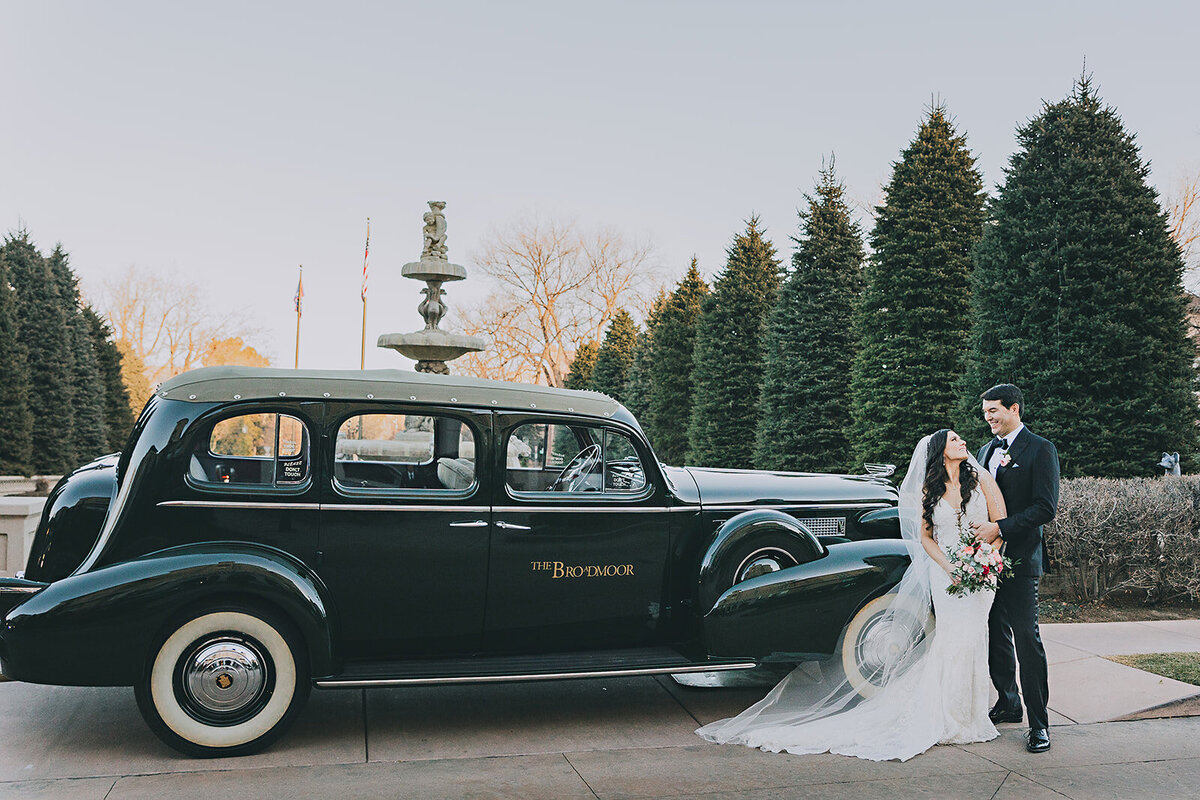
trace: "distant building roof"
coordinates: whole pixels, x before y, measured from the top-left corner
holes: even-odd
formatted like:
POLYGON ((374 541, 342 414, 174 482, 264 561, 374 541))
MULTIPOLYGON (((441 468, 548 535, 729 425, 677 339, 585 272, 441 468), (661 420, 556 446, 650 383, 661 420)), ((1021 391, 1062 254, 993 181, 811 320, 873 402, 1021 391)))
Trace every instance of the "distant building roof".
POLYGON ((398 370, 299 370, 229 366, 218 366, 192 370, 164 382, 155 392, 159 397, 194 402, 230 401, 284 397, 308 399, 379 400, 502 408, 510 410, 537 410, 621 419, 633 423, 633 417, 619 402, 602 393, 490 380, 454 375, 447 376, 398 370))

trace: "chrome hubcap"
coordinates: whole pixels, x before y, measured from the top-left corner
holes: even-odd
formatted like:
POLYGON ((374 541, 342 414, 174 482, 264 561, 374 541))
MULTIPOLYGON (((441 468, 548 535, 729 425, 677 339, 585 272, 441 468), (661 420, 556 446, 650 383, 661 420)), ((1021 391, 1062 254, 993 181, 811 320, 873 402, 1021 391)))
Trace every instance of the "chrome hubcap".
POLYGON ((223 639, 201 645, 183 666, 183 685, 190 699, 198 709, 217 715, 233 714, 253 704, 263 693, 267 680, 263 657, 254 646, 247 642, 223 639))
POLYGON ((735 574, 735 583, 744 581, 762 575, 776 572, 788 567, 795 566, 798 562, 788 552, 779 548, 765 548, 749 555, 741 564, 735 574))
POLYGON ((886 614, 880 613, 870 620, 863 626, 856 643, 856 660, 861 669, 863 676, 876 685, 880 685, 886 669, 896 663, 919 640, 921 633, 914 623, 900 620, 893 617, 885 623, 886 614))

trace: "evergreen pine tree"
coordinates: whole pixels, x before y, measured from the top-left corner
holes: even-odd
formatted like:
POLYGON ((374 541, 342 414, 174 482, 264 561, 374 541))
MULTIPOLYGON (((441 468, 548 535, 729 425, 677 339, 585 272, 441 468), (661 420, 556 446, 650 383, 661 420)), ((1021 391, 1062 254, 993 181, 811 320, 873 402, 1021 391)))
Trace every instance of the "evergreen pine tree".
POLYGON ((608 395, 619 401, 623 400, 625 386, 632 366, 638 331, 638 327, 630 314, 623 309, 619 309, 610 323, 597 354, 590 388, 608 395))
POLYGON ((638 333, 635 343, 633 360, 623 393, 623 403, 639 422, 653 445, 654 443, 650 401, 653 366, 653 336, 664 306, 667 301, 665 293, 661 289, 654 299, 646 316, 645 328, 638 333))
POLYGON ((29 379, 25 350, 18 337, 15 291, 11 287, 8 264, 3 248, 0 248, 0 475, 31 475, 32 441, 32 418, 30 410, 29 379))
POLYGON ((71 451, 75 463, 85 462, 109 452, 105 418, 105 386, 97 361, 90 327, 82 312, 77 278, 69 266, 69 257, 59 244, 47 259, 48 268, 58 287, 60 301, 66 321, 68 338, 72 358, 71 369, 72 401, 71 451))
POLYGON ((668 297, 659 315, 652 342, 653 349, 650 388, 649 436, 659 458, 669 464, 684 464, 688 450, 687 422, 690 418, 693 395, 692 373, 694 365, 694 347, 697 323, 701 313, 702 302, 709 292, 708 286, 699 273, 697 262, 693 256, 688 271, 668 297))
POLYGON ((591 388, 591 381, 599 346, 596 342, 588 341, 578 347, 564 383, 566 389, 587 390, 591 388))
POLYGON ((1023 416, 1032 429, 1058 445, 1063 474, 1120 477, 1153 474, 1161 451, 1181 452, 1185 469, 1196 469, 1196 401, 1191 389, 1195 348, 1186 336, 1181 254, 1169 237, 1166 218, 1148 181, 1150 169, 1114 109, 1103 105, 1086 75, 1065 100, 1044 106, 1042 113, 1017 131, 1019 150, 1010 158, 1004 185, 991 208, 992 220, 976 253, 971 364, 963 385, 964 409, 978 425, 979 394, 996 383, 1016 383, 1029 404, 1023 416))
POLYGON ((32 421, 32 447, 31 468, 37 474, 62 474, 76 466, 73 451, 73 391, 72 382, 73 362, 70 349, 70 329, 56 282, 45 259, 22 230, 7 237, 2 249, 9 266, 9 275, 20 308, 17 329, 19 343, 25 348, 29 374, 32 421))
POLYGON ((107 438, 105 448, 109 453, 124 449, 134 421, 127 389, 122 379, 122 357, 119 349, 113 340, 111 326, 89 305, 85 305, 81 311, 91 333, 91 342, 105 391, 105 404, 104 415, 107 438))
POLYGON ((745 233, 737 235, 727 252, 727 264, 715 281, 712 293, 705 299, 697 328, 694 352, 693 403, 688 429, 689 443, 688 462, 700 466, 753 468, 753 428, 757 420, 763 365, 762 336, 767 316, 775 303, 780 283, 780 264, 773 245, 762 236, 757 217, 751 217, 745 233))
POLYGON ((828 169, 822 169, 815 195, 806 195, 808 210, 800 212, 802 228, 792 260, 792 268, 780 291, 779 300, 769 318, 764 344, 765 368, 756 443, 756 462, 763 469, 830 472, 849 471, 854 467, 849 437, 850 417, 848 380, 857 344, 851 324, 861 290, 864 253, 860 229, 853 220, 844 198, 845 188, 835 176, 832 160, 828 169))
POLYGON ((984 195, 982 181, 964 137, 956 132, 942 105, 932 108, 895 168, 870 238, 873 252, 864 271, 865 285, 856 327, 860 342, 851 377, 852 436, 857 463, 881 461, 904 465, 920 437, 949 425, 958 405, 958 390, 968 351, 970 255, 982 232, 984 195))

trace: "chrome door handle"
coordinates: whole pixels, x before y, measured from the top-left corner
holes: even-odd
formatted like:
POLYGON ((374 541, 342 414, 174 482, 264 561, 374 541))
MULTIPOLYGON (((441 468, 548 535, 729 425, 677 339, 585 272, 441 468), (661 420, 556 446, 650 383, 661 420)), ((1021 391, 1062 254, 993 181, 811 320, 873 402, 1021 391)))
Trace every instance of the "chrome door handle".
POLYGON ((502 521, 498 521, 496 524, 499 528, 515 530, 520 530, 527 531, 531 530, 531 527, 502 521))
POLYGON ((467 527, 472 528, 483 527, 487 527, 489 523, 484 520, 473 520, 469 521, 457 521, 449 523, 449 527, 467 527))

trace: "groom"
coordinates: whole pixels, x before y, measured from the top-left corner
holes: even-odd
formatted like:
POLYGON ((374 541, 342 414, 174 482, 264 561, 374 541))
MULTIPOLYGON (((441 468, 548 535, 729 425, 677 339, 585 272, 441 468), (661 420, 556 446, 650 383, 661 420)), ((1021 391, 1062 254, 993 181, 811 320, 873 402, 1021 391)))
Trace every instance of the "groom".
POLYGON ((993 722, 1018 722, 1022 720, 1021 701, 1016 682, 1017 662, 1020 666, 1020 684, 1028 717, 1027 750, 1037 753, 1049 750, 1047 703, 1048 692, 1046 659, 1038 627, 1038 583, 1043 571, 1043 549, 1042 526, 1055 517, 1059 494, 1059 464, 1056 448, 1051 442, 1030 432, 1020 420, 1025 405, 1020 389, 1012 384, 998 384, 981 395, 983 415, 996 437, 979 451, 978 462, 996 478, 1007 507, 1007 518, 994 522, 973 524, 977 539, 995 543, 1000 539, 1005 547, 1005 555, 1014 560, 1014 570, 1000 581, 989 619, 989 669, 1000 699, 988 715, 993 722))

